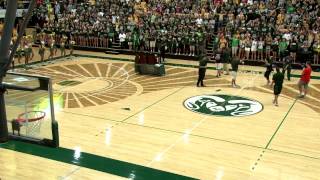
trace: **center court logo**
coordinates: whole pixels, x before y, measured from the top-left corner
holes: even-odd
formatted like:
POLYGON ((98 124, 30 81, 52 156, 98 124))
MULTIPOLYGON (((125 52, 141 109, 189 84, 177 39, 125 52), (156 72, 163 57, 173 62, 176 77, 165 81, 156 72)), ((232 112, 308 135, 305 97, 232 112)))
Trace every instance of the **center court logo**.
POLYGON ((229 116, 240 117, 247 116, 259 113, 263 110, 263 105, 257 101, 249 99, 244 97, 224 95, 198 95, 200 96, 195 96, 185 100, 184 105, 186 108, 194 112, 200 113, 208 115, 221 116, 229 116))

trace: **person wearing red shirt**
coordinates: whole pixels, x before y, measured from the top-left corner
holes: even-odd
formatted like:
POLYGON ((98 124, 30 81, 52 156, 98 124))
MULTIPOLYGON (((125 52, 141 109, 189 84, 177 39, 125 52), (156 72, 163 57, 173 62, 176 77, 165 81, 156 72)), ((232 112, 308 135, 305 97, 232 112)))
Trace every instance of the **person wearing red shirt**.
POLYGON ((307 91, 309 82, 310 82, 312 69, 311 70, 310 62, 308 62, 307 61, 306 66, 303 70, 301 77, 298 84, 300 93, 299 98, 303 98, 307 95, 307 91))

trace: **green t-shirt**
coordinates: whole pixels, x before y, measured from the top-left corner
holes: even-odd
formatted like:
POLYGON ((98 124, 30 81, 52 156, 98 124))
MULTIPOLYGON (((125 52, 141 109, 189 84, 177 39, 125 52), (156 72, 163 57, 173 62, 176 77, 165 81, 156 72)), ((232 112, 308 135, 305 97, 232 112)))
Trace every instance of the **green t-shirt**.
POLYGON ((201 32, 197 32, 198 41, 201 42, 205 41, 204 40, 204 34, 201 32))
POLYGON ((287 13, 290 14, 294 13, 295 12, 295 8, 293 6, 289 6, 287 9, 287 13))
POLYGON ((287 48, 288 44, 286 43, 288 42, 283 41, 279 42, 279 52, 284 52, 287 48))
POLYGON ((239 42, 240 42, 238 38, 232 38, 232 43, 231 41, 232 47, 238 47, 239 46, 239 42))
POLYGON ((275 82, 275 86, 282 86, 284 79, 284 74, 280 72, 278 72, 274 74, 273 77, 273 81, 275 82))
POLYGON ((213 42, 213 46, 216 47, 218 46, 219 42, 219 38, 217 37, 215 37, 213 42))

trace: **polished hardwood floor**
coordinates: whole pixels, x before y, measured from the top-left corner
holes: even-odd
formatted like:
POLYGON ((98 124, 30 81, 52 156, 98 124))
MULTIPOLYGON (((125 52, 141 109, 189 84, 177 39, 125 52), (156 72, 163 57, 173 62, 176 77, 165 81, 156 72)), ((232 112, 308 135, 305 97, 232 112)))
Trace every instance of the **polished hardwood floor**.
MULTIPOLYGON (((135 74, 132 61, 110 60, 105 58, 134 59, 130 56, 118 55, 106 55, 98 53, 78 51, 74 53, 82 55, 94 55, 99 57, 90 57, 78 56, 43 66, 39 65, 28 70, 18 69, 19 72, 43 75, 52 77, 55 96, 63 102, 56 110, 56 118, 59 122, 61 147, 118 160, 197 179, 229 179, 233 180, 274 179, 319 179, 320 175, 320 79, 311 79, 309 95, 303 99, 297 99, 298 92, 297 87, 298 78, 294 78, 290 81, 285 81, 282 94, 279 99, 279 107, 272 104, 273 95, 272 87, 267 86, 262 73, 255 73, 264 70, 258 67, 241 66, 237 81, 239 88, 231 88, 231 76, 225 75, 217 79, 215 70, 208 70, 205 81, 206 87, 195 87, 198 74, 198 69, 189 67, 184 67, 180 65, 197 65, 197 63, 181 60, 167 60, 166 75, 161 77, 135 74), (199 97, 201 99, 188 105, 190 97, 199 97), (254 111, 261 104, 261 108, 256 112, 248 112, 254 111), (223 115, 214 114, 225 110, 223 115), (220 102, 218 97, 227 97, 220 102), (250 115, 241 115, 245 111, 250 115), (215 101, 209 97, 215 96, 215 101), (237 112, 232 111, 236 108, 237 112)), ((53 160, 49 158, 40 157, 3 148, 0 148, 0 180, 15 179, 147 179, 142 176, 121 176, 53 160)), ((21 100, 17 94, 8 94, 8 98, 14 98, 21 100)), ((300 75, 300 71, 296 70, 292 73, 300 75)), ((319 72, 312 75, 318 76, 319 72)))

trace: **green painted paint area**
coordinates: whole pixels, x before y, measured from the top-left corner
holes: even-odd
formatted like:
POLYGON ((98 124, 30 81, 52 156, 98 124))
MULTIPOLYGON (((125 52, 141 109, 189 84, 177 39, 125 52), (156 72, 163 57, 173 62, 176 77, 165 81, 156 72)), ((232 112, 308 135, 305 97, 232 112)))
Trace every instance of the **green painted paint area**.
POLYGON ((192 97, 188 99, 184 102, 184 106, 191 111, 203 114, 217 116, 221 116, 240 117, 252 115, 256 114, 262 111, 264 106, 260 103, 254 100, 249 99, 244 97, 237 96, 223 95, 219 95, 213 94, 215 95, 201 95, 192 97))
POLYGON ((18 141, 10 141, 4 144, 0 144, 0 148, 11 150, 36 156, 74 165, 81 167, 87 168, 126 178, 130 178, 136 180, 193 180, 194 178, 189 177, 176 174, 155 169, 122 161, 112 159, 96 155, 69 149, 63 148, 53 148, 32 144, 27 143, 18 141))
POLYGON ((72 80, 64 80, 66 81, 62 81, 56 84, 63 86, 73 86, 81 84, 83 82, 72 80))

